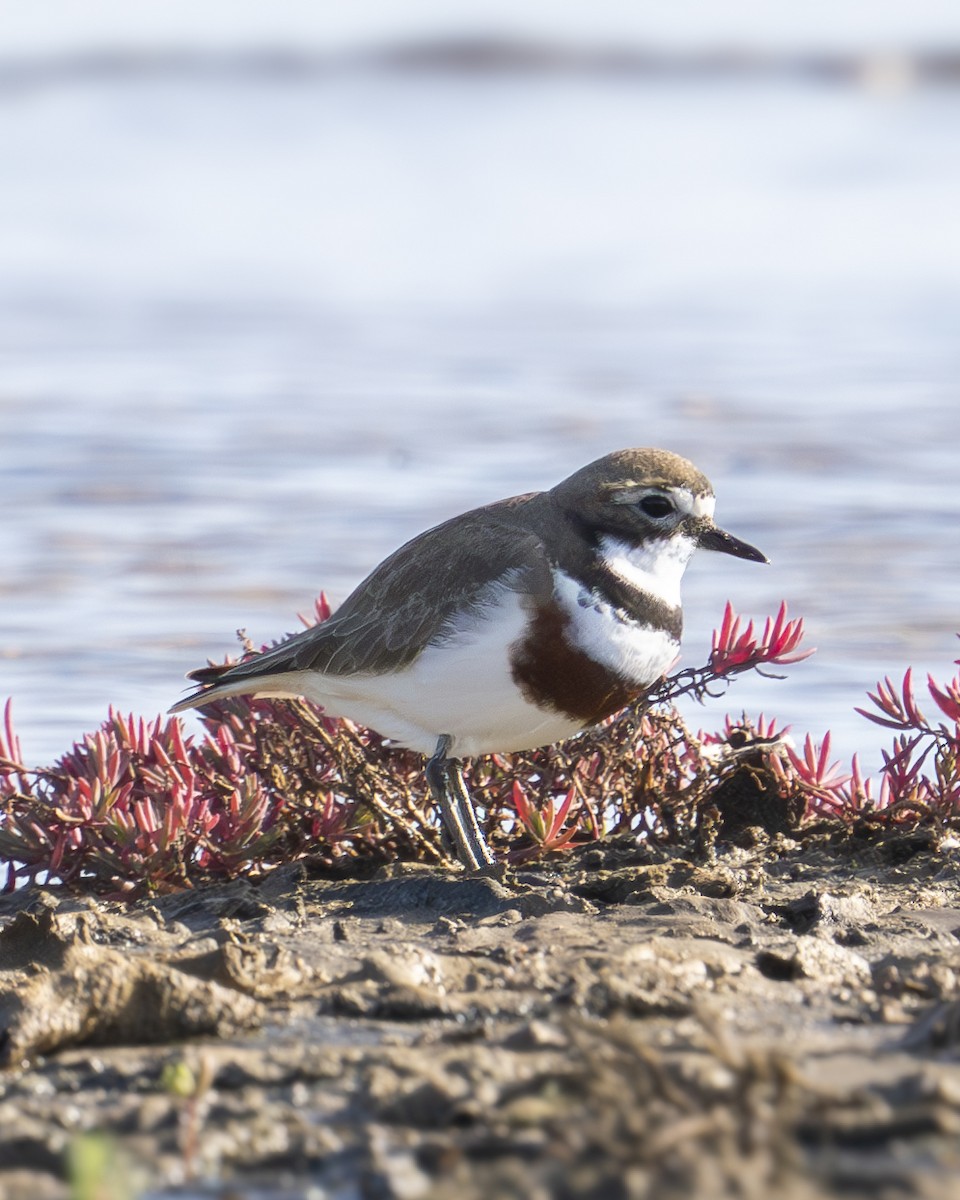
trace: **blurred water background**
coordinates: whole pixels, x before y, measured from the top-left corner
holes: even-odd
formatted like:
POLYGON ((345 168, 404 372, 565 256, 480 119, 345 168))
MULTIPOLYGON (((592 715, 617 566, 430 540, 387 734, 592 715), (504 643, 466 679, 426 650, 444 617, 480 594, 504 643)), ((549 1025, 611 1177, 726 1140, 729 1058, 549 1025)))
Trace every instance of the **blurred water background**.
POLYGON ((772 6, 681 3, 654 18, 628 3, 499 5, 359 4, 334 15, 313 4, 168 3, 8 5, 0 62, 0 698, 11 695, 28 762, 50 761, 105 717, 108 705, 153 716, 180 695, 185 670, 234 649, 236 627, 262 642, 294 629, 322 587, 336 604, 390 550, 423 528, 475 504, 553 483, 592 457, 626 445, 665 445, 694 459, 717 485, 719 522, 769 553, 769 568, 701 554, 687 576, 685 663, 702 662, 726 600, 759 617, 786 599, 820 651, 781 682, 745 678, 693 722, 714 728, 726 711, 773 714, 875 768, 887 736, 851 711, 880 675, 914 666, 952 675, 960 623, 960 15, 953 4, 772 6))

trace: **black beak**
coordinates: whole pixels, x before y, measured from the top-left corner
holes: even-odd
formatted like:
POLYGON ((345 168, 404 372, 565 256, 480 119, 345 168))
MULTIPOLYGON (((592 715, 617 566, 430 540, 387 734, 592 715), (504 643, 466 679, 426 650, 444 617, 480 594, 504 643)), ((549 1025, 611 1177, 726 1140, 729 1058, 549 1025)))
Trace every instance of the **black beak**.
POLYGON ((711 524, 701 531, 698 538, 698 544, 701 548, 725 553, 746 560, 765 563, 769 561, 763 553, 751 545, 737 538, 716 526, 711 524))

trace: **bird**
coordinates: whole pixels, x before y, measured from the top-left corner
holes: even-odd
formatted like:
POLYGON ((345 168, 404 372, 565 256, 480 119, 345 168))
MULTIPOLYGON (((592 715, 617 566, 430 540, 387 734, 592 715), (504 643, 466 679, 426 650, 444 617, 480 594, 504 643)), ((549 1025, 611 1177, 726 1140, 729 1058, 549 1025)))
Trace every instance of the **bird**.
POLYGON ((579 469, 552 488, 503 499, 453 517, 406 542, 368 575, 329 618, 236 665, 208 665, 187 674, 199 688, 170 707, 174 714, 237 695, 305 698, 331 715, 371 728, 392 742, 425 755, 425 775, 449 845, 464 868, 479 872, 495 865, 463 778, 462 759, 532 749, 575 736, 645 696, 677 660, 682 630, 681 579, 693 552, 702 548, 757 562, 768 562, 764 553, 714 523, 715 493, 707 477, 688 460, 666 449, 632 448, 611 452, 579 469))

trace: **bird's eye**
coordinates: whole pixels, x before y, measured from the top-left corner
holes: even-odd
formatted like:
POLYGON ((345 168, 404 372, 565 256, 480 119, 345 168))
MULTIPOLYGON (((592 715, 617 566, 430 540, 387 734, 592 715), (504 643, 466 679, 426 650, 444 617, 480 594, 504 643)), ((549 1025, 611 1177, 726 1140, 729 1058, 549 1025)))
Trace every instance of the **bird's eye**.
POLYGON ((671 501, 663 495, 651 494, 640 501, 638 506, 645 515, 655 519, 661 519, 674 512, 674 507, 671 501))

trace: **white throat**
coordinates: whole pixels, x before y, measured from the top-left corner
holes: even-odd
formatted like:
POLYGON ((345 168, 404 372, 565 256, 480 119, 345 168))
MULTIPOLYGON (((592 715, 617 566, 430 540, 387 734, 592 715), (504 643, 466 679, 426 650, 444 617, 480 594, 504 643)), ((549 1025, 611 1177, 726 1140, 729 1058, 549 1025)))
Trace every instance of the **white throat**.
POLYGON ((599 548, 601 561, 608 570, 633 587, 673 608, 679 608, 681 604, 681 580, 686 567, 696 547, 695 540, 685 535, 653 539, 638 546, 609 535, 602 535, 599 548))

